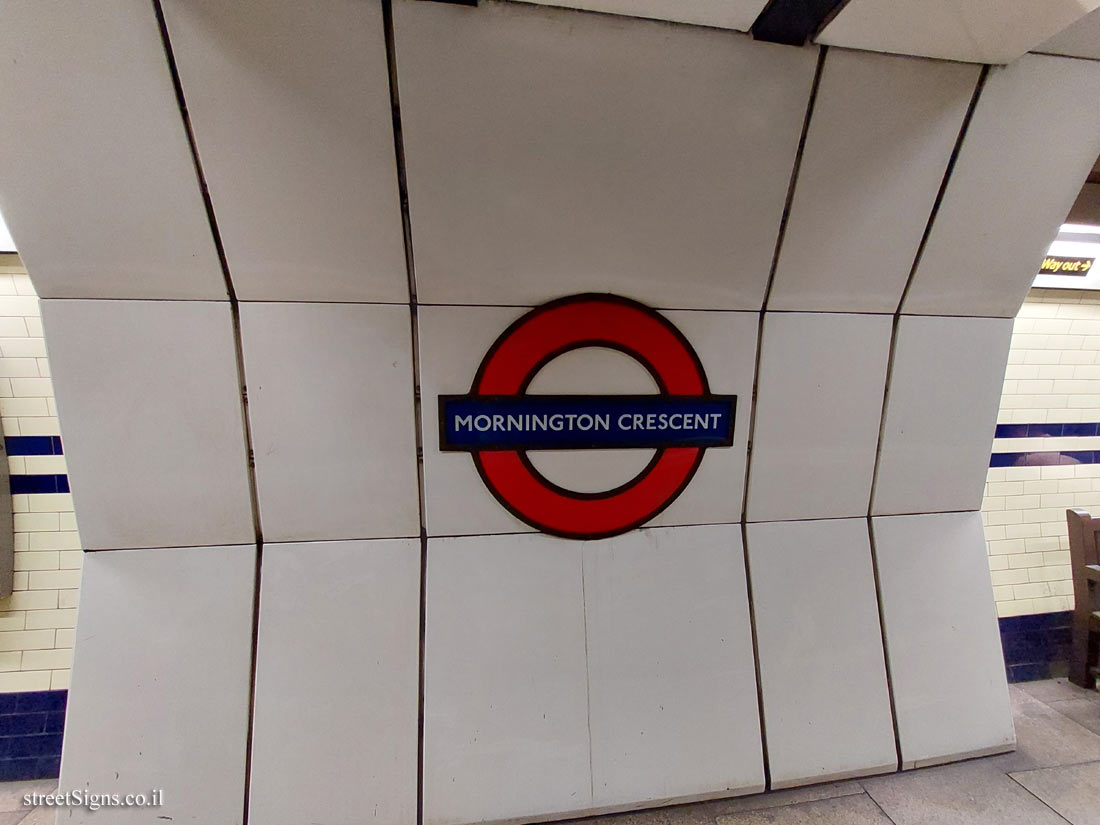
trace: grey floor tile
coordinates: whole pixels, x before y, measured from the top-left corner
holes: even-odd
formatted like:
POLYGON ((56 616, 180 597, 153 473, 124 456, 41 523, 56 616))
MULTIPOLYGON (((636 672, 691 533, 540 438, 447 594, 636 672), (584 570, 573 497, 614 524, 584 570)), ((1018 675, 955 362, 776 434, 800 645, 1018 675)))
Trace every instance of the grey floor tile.
POLYGON ((1023 691, 1043 702, 1065 701, 1075 699, 1088 699, 1100 703, 1100 692, 1085 689, 1071 683, 1065 678, 1059 678, 1032 682, 1017 683, 1013 686, 1023 691))
POLYGON ((0 825, 20 825, 29 812, 26 808, 20 811, 0 812, 0 825))
POLYGON ((715 816, 726 814, 740 813, 847 796, 863 794, 862 786, 856 781, 844 781, 806 786, 720 801, 708 804, 715 810, 715 816))
POLYGON ((1076 722, 1096 734, 1100 734, 1100 702, 1090 698, 1081 698, 1068 700, 1047 702, 1049 707, 1076 722))
POLYGON ((994 764, 997 759, 983 759, 940 767, 930 768, 861 781, 864 788, 896 825, 1066 825, 1062 819, 1003 772, 994 764))
POLYGON ((614 814, 563 821, 557 825, 714 825, 715 815, 704 810, 703 803, 693 803, 688 805, 665 807, 618 814, 614 814))
POLYGON ((805 802, 862 794, 862 788, 857 781, 843 781, 802 787, 767 793, 634 812, 571 820, 569 825, 713 825, 717 817, 730 814, 768 809, 805 802))
POLYGON ((1011 774, 1012 778, 1074 825, 1100 825, 1100 763, 1042 769, 1011 774))
POLYGON ((0 782, 0 812, 22 811, 26 815, 27 809, 23 804, 23 795, 33 793, 46 794, 56 790, 58 786, 57 779, 38 780, 7 782, 0 782))
POLYGON ((891 825, 890 821, 868 796, 861 794, 840 797, 717 817, 717 825, 891 825))
POLYGON ((1017 740, 1017 751, 988 759, 988 762, 1006 772, 1025 770, 1100 760, 1100 736, 1048 706, 1014 684, 1010 689, 1017 740))
POLYGON ((19 820, 18 825, 54 825, 58 821, 64 822, 66 818, 66 812, 72 809, 59 809, 55 807, 41 807, 33 809, 25 819, 19 820), (57 817, 60 810, 62 817, 57 817))
POLYGON ((714 815, 708 815, 701 810, 700 802, 690 805, 658 808, 649 810, 607 815, 562 821, 559 825, 714 825, 714 815))

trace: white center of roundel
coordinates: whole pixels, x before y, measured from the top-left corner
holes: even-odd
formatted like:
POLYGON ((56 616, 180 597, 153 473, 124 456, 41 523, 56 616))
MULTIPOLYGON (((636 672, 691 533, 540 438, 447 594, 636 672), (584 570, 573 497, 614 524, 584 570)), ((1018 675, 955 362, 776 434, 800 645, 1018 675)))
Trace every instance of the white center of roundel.
MULTIPOLYGON (((637 360, 616 350, 598 347, 588 347, 564 353, 544 366, 530 382, 527 395, 550 394, 655 394, 659 391, 651 375, 637 360)), ((528 456, 534 467, 550 481, 564 488, 579 492, 599 492, 617 487, 629 481, 642 471, 653 457, 654 450, 598 450, 529 451, 528 456)))

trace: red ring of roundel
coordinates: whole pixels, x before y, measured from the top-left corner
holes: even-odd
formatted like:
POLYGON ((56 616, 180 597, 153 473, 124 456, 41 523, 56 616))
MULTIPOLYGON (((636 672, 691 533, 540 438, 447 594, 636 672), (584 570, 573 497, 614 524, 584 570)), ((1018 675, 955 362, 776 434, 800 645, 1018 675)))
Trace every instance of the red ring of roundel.
MULTIPOLYGON (((603 346, 623 351, 641 362, 651 372, 663 395, 706 395, 710 390, 699 357, 682 333, 654 309, 617 295, 581 294, 556 300, 536 308, 517 320, 497 339, 480 364, 470 395, 522 395, 537 371, 555 356, 578 347, 603 346)), ((692 479, 703 457, 703 447, 671 447, 659 449, 647 467, 632 480, 614 489, 598 493, 582 493, 563 489, 544 478, 531 464, 523 450, 473 452, 475 466, 492 495, 517 518, 543 532, 569 538, 592 539, 622 534, 649 521, 675 500, 692 479)))

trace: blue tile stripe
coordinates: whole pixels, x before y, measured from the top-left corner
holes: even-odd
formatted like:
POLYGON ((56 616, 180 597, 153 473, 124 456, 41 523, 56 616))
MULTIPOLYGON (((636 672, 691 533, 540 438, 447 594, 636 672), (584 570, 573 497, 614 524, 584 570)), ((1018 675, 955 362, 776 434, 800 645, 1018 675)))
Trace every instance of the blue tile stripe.
POLYGON ((989 467, 993 468, 1067 465, 1090 464, 1100 463, 1100 451, 1039 451, 1035 452, 1019 452, 993 453, 990 458, 989 467))
MULTIPOLYGON (((9 476, 11 495, 25 494, 70 493, 67 475, 61 474, 13 474, 9 476)), ((9 456, 40 456, 63 455, 61 440, 59 436, 5 436, 4 441, 5 448, 9 456)))
POLYGON ((62 739, 67 701, 67 690, 0 694, 0 781, 9 781, 54 778, 59 775, 62 739))
POLYGON ((1065 676, 1072 653, 1072 611, 999 618, 999 626, 1008 681, 1016 682, 1065 676))
POLYGON ((59 455, 63 454, 60 436, 6 436, 4 440, 5 448, 9 456, 28 456, 59 455))
MULTIPOLYGON (((999 452, 991 455, 989 463, 990 468, 1089 464, 1100 464, 1100 450, 1068 450, 1058 451, 999 452)), ((1100 435, 1100 423, 1032 423, 1030 424, 1001 424, 996 426, 995 438, 1000 439, 1047 437, 1095 437, 1100 435)))
POLYGON ((37 494, 66 493, 70 492, 68 477, 64 474, 51 475, 43 474, 14 474, 9 477, 10 485, 10 491, 12 495, 25 494, 37 494))
POLYGON ((1049 423, 1034 424, 1001 424, 996 426, 995 438, 1052 437, 1091 437, 1100 435, 1100 423, 1049 423))

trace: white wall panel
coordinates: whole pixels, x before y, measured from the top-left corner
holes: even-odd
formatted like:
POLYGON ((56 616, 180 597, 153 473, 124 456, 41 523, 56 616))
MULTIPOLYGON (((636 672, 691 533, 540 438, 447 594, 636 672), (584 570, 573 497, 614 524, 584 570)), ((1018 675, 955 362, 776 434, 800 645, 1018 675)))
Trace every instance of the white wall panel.
POLYGON ((756 42, 741 34, 503 3, 484 3, 477 8, 402 0, 394 8, 413 239, 420 300, 431 303, 534 304, 571 292, 612 291, 661 307, 724 309, 760 308, 815 66, 815 52, 756 42))
POLYGON ((757 699, 740 525, 645 530, 603 541, 582 543, 591 707, 592 764, 595 807, 710 794, 761 791, 764 783, 757 699))
POLYGON ((874 518, 873 525, 884 625, 903 764, 903 768, 1011 749, 1015 740, 980 513, 974 512, 874 518))
POLYGON ((899 321, 885 415, 872 511, 876 515, 968 510, 980 508, 1013 323, 1011 319, 920 317, 903 315, 899 321))
POLYGON ((342 0, 302 3, 291 0, 249 0, 227 3, 216 0, 166 0, 163 9, 236 292, 243 299, 335 301, 408 301, 408 295, 381 3, 342 0))
POLYGON ((838 517, 866 515, 871 487, 892 325, 889 315, 873 315, 769 312, 765 317, 757 391, 757 405, 747 500, 747 518, 752 521, 838 517))
POLYGON ((0 158, 0 205, 39 294, 45 297, 226 298, 226 291, 152 4, 135 0, 107 0, 85 4, 15 0, 0 8, 0 52, 5 58, 0 79, 0 158))
MULTIPOLYGON (((251 545, 102 552, 85 554, 73 674, 66 718, 61 785, 68 789, 86 789, 97 794, 148 793, 150 789, 164 789, 162 808, 114 809, 107 815, 112 823, 149 823, 155 816, 190 825, 242 822, 249 708, 255 550, 251 545)), ((65 823, 102 823, 105 812, 76 807, 58 815, 65 823)))
POLYGON ((895 312, 980 73, 978 66, 834 49, 828 52, 816 98, 768 308, 780 310, 895 312))
POLYGON ((497 336, 526 311, 522 308, 421 306, 418 311, 419 355, 424 462, 425 522, 429 535, 455 535, 485 533, 530 532, 531 528, 513 516, 496 501, 481 480, 469 454, 439 450, 438 397, 442 394, 468 393, 479 364, 497 336))
POLYGON ((1049 56, 1026 55, 1007 67, 993 67, 980 96, 902 310, 909 314, 1015 316, 1059 227, 1067 215, 1100 150, 1100 63, 1049 56))
POLYGON ((748 31, 766 4, 766 0, 670 0, 525 0, 538 4, 566 7, 599 12, 625 15, 748 31))
POLYGON ((241 305, 241 320, 260 509, 265 538, 270 541, 418 536, 419 525, 410 320, 407 306, 246 302, 241 305))
POLYGON ((773 788, 896 770, 897 758, 867 522, 865 518, 749 524, 747 534, 770 774, 773 788))
POLYGON ((1009 63, 1099 5, 1098 0, 1048 0, 1038 3, 1021 3, 1014 0, 925 0, 917 4, 898 0, 850 0, 816 39, 821 43, 868 50, 991 64, 1009 63))
POLYGON ((424 732, 424 820, 427 825, 478 822, 586 809, 592 800, 589 744, 581 544, 543 536, 512 535, 431 539, 428 546, 424 732))
POLYGON ((420 544, 418 540, 266 544, 263 557, 250 792, 250 820, 268 825, 292 825, 319 820, 332 825, 404 825, 416 819, 419 632, 419 580, 420 544))
POLYGON ((80 521, 81 539, 87 549, 240 543, 254 540, 240 390, 229 303, 216 302, 48 300, 42 306, 59 409, 65 421, 65 455, 80 521))
POLYGON ((1100 8, 1098 8, 1052 37, 1035 47, 1032 51, 1095 59, 1100 59, 1100 8))

